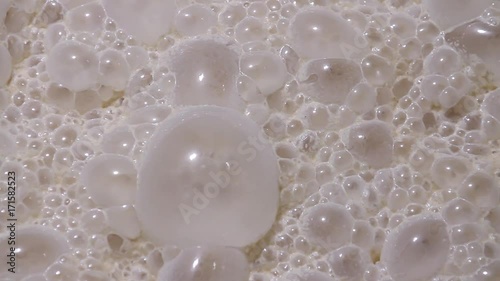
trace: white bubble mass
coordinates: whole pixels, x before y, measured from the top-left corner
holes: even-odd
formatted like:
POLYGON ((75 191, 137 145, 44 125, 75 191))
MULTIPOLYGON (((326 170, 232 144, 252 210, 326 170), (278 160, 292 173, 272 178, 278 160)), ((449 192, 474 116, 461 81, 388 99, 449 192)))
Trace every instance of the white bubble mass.
POLYGON ((0 5, 0 251, 0 281, 226 281, 498 281, 500 258, 500 7, 498 1, 488 0, 278 0, 186 1, 164 0, 1 0, 0 5))

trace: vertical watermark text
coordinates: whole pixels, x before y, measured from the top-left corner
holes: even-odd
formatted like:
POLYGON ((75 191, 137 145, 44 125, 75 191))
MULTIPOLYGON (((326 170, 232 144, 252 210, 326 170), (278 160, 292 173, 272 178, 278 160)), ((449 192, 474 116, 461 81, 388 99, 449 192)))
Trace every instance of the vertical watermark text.
POLYGON ((8 271, 12 273, 16 273, 16 224, 17 220, 16 215, 16 173, 10 170, 7 174, 7 186, 8 190, 7 195, 7 209, 8 213, 7 224, 7 234, 8 232, 7 244, 8 252, 7 257, 8 271))

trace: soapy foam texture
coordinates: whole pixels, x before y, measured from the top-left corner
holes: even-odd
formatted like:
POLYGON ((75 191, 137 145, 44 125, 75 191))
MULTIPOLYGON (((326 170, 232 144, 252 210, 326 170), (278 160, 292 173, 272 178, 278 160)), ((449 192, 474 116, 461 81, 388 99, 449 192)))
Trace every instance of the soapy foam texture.
POLYGON ((500 132, 500 48, 500 6, 492 0, 297 1, 279 0, 254 1, 66 0, 8 0, 0 2, 0 170, 3 178, 0 182, 0 280, 47 281, 59 280, 258 281, 325 281, 500 280, 500 162, 498 155, 500 132), (10 196, 16 196, 15 229, 8 223, 10 196), (15 172, 16 193, 10 193, 9 172, 15 172), (11 256, 15 252, 16 275, 9 272, 11 256), (14 251, 9 248, 14 234, 16 242, 14 251))

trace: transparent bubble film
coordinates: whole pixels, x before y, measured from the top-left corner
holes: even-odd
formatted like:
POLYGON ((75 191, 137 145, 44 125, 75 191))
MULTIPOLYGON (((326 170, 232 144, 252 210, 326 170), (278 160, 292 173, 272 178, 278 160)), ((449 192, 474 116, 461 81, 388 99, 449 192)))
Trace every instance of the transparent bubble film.
POLYGON ((500 2, 496 0, 37 0, 0 0, 0 281, 500 281, 500 2))

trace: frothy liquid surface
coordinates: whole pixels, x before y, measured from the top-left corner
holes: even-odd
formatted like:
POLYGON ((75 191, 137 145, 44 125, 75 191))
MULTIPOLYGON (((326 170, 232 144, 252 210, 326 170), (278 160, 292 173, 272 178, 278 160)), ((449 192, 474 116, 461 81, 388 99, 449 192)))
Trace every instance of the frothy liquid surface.
POLYGON ((413 281, 500 280, 500 160, 498 156, 500 128, 500 6, 493 0, 294 1, 286 0, 248 1, 100 0, 4 0, 0 2, 0 118, 0 280, 55 281, 155 280, 160 281, 379 281, 413 281))

